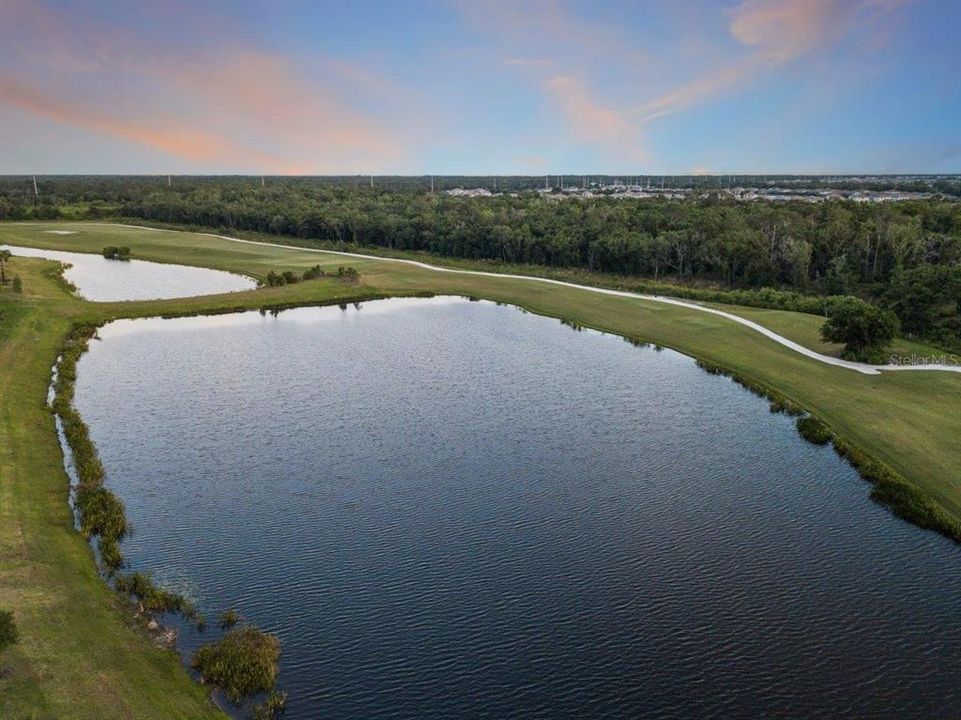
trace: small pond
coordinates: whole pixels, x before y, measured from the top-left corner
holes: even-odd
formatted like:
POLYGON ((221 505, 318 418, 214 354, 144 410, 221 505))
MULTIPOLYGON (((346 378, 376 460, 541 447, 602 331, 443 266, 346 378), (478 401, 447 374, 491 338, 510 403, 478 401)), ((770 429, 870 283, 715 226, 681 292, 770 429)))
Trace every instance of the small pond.
POLYGON ((256 287, 256 282, 251 278, 238 274, 205 268, 151 262, 135 259, 127 261, 109 260, 95 254, 31 248, 0 244, 0 249, 8 249, 15 255, 56 260, 71 265, 64 273, 65 278, 74 285, 85 299, 97 302, 175 298, 249 290, 256 287))

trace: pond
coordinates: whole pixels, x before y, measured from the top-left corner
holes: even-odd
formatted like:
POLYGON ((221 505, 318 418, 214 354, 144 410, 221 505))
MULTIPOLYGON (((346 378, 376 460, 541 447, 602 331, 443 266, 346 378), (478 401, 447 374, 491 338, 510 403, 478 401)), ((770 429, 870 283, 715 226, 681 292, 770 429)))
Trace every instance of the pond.
POLYGON ((127 261, 108 260, 100 255, 41 249, 0 244, 0 249, 9 249, 15 256, 38 257, 59 261, 71 265, 64 273, 64 277, 76 287, 80 295, 88 300, 98 302, 161 299, 225 293, 254 289, 257 281, 243 275, 205 268, 150 262, 136 259, 127 261))
MULTIPOLYGON (((119 321, 106 326, 79 364, 76 400, 108 469, 108 483, 123 499, 136 532, 123 543, 134 569, 151 571, 164 585, 187 592, 211 619, 230 606, 284 642, 279 686, 290 692, 288 718, 943 717, 956 714, 959 701, 961 562, 954 544, 898 520, 868 500, 869 487, 829 449, 804 443, 789 417, 769 414, 767 402, 672 351, 635 347, 614 336, 573 329, 514 308, 451 297, 213 317, 119 321)), ((186 655, 220 631, 181 628, 180 649, 186 655)))

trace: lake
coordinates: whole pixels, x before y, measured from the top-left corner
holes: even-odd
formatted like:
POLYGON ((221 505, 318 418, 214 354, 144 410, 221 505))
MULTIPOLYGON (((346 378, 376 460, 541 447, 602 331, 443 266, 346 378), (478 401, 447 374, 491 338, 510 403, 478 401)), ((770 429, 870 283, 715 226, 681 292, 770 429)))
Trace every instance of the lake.
POLYGON ((0 249, 9 249, 15 256, 36 257, 59 261, 71 265, 64 273, 64 278, 77 287, 79 294, 87 300, 98 302, 161 299, 225 293, 254 289, 257 281, 243 275, 205 268, 150 262, 136 259, 127 261, 108 260, 100 255, 23 247, 0 244, 0 249))
POLYGON ((946 717, 958 714, 961 647, 959 548, 943 538, 901 522, 868 500, 869 486, 829 449, 804 443, 789 417, 769 414, 767 402, 672 351, 635 347, 617 338, 486 302, 436 298, 210 317, 118 321, 105 326, 79 364, 76 400, 135 530, 123 546, 134 567, 191 596, 211 621, 204 636, 181 626, 180 649, 187 657, 199 643, 218 637, 215 619, 228 606, 283 640, 279 687, 289 690, 288 718, 525 718, 946 717))

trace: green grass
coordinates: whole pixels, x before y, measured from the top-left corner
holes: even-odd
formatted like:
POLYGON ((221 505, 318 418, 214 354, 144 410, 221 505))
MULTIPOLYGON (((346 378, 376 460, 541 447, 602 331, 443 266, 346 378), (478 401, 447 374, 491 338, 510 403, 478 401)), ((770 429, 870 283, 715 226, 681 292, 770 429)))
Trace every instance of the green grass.
MULTIPOLYGON (((779 310, 719 304, 702 303, 709 306, 719 308, 753 321, 766 327, 789 339, 823 354, 840 357, 843 351, 842 345, 824 341, 819 334, 825 318, 815 315, 779 310)), ((927 356, 942 356, 947 352, 934 346, 898 336, 891 344, 887 354, 927 356)))
MULTIPOLYGON (((172 653, 154 649, 130 623, 118 599, 97 577, 89 549, 73 528, 66 502, 67 482, 52 417, 43 405, 51 364, 73 320, 101 322, 120 317, 187 314, 428 293, 472 296, 519 305, 531 311, 676 349, 778 392, 817 416, 835 433, 906 478, 956 521, 961 515, 961 373, 905 372, 868 376, 808 359, 731 321, 690 309, 520 280, 440 273, 383 261, 324 256, 291 247, 241 245, 195 234, 59 223, 48 227, 78 230, 75 236, 46 235, 44 226, 0 225, 0 242, 96 253, 109 244, 130 246, 135 258, 236 270, 262 279, 271 270, 302 270, 319 263, 327 269, 350 263, 362 272, 360 285, 350 286, 329 278, 280 287, 210 297, 122 303, 88 303, 69 297, 36 260, 14 259, 27 291, 21 298, 0 295, 0 389, 4 400, 0 422, 0 598, 15 612, 24 640, 0 660, 15 667, 13 675, 0 681, 0 717, 18 717, 37 707, 40 717, 203 717, 213 712, 172 653)), ((737 308, 739 313, 816 348, 819 318, 795 313, 737 308)))
POLYGON ((13 610, 22 641, 0 656, 0 666, 12 671, 0 680, 0 718, 102 718, 139 717, 200 718, 222 716, 210 702, 205 691, 190 680, 173 652, 155 647, 135 625, 121 599, 98 577, 89 546, 73 526, 73 518, 67 502, 68 482, 53 420, 45 404, 51 366, 71 321, 82 309, 44 272, 50 264, 41 260, 13 259, 12 264, 24 279, 25 293, 22 299, 0 290, 0 397, 4 398, 0 410, 0 605, 13 610))

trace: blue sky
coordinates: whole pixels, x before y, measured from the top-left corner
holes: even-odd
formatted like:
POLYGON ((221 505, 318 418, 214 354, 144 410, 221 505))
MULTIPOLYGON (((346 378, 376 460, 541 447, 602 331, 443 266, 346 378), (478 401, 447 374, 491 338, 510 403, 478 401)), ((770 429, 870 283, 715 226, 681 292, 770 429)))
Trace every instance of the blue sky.
POLYGON ((575 173, 652 174, 722 173, 961 172, 961 42, 961 3, 951 0, 750 0, 727 2, 213 2, 102 3, 7 0, 0 32, 0 173, 537 174, 575 173))

